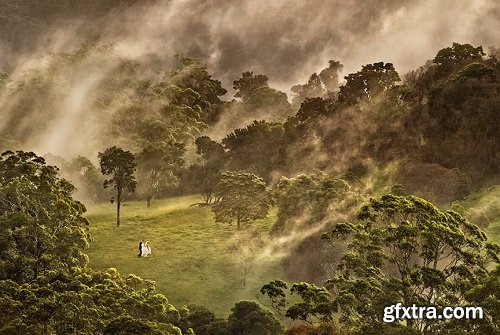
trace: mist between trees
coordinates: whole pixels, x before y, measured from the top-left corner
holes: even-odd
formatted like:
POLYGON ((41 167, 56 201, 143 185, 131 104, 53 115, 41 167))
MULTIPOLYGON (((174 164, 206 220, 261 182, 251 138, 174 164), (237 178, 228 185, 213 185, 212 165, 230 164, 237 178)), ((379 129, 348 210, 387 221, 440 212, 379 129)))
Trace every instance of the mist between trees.
POLYGON ((21 328, 25 334, 122 334, 127 333, 162 334, 430 334, 498 333, 498 244, 498 234, 482 232, 500 219, 497 182, 500 172, 500 83, 499 49, 485 52, 481 46, 455 43, 438 51, 434 58, 416 70, 400 75, 392 63, 374 62, 340 79, 341 62, 333 60, 303 83, 292 86, 293 98, 270 85, 267 75, 247 70, 233 80, 234 99, 227 100, 227 90, 199 59, 182 56, 166 61, 160 72, 153 72, 141 63, 122 58, 111 45, 87 44, 72 52, 54 54, 22 74, 1 75, 0 150, 7 150, 0 162, 0 217, 3 233, 0 242, 0 305, 7 313, 0 315, 0 334, 11 334, 21 328), (279 257, 285 277, 263 285, 261 298, 276 314, 254 302, 238 301, 227 319, 219 319, 200 305, 175 309, 150 281, 111 270, 100 272, 89 269, 84 247, 91 242, 83 203, 111 201, 117 205, 117 226, 122 201, 143 201, 146 208, 160 198, 200 193, 199 205, 211 208, 216 223, 233 227, 235 236, 228 244, 228 251, 240 256, 243 286, 263 256, 279 257), (404 305, 474 305, 483 307, 487 316, 484 320, 383 324, 383 307, 398 302, 404 305), (276 221, 262 234, 253 230, 254 221, 267 217, 271 208, 276 211, 276 221), (48 150, 44 158, 28 151, 48 150), (67 301, 70 307, 62 308, 55 301, 67 301), (69 152, 78 152, 82 155, 72 159, 69 152), (286 330, 279 320, 288 320, 286 330))

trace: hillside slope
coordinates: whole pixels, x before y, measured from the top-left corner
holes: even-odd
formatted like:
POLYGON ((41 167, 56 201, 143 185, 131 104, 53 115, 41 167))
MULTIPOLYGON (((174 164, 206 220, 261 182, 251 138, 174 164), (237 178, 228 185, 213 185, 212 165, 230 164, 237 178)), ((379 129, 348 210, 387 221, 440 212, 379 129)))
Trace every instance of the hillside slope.
MULTIPOLYGON (((235 302, 244 299, 255 300, 261 286, 272 279, 282 278, 281 268, 278 259, 265 256, 259 257, 258 263, 251 267, 245 288, 242 283, 244 271, 236 255, 227 251, 227 242, 236 232, 237 227, 214 223, 210 209, 190 206, 200 200, 195 196, 189 196, 153 201, 150 209, 146 208, 145 202, 125 202, 122 208, 122 223, 118 229, 115 223, 115 206, 108 203, 89 206, 87 216, 91 223, 90 230, 93 240, 88 251, 91 267, 100 270, 112 267, 116 268, 122 273, 132 273, 144 278, 156 281, 161 292, 178 308, 186 304, 199 304, 207 307, 218 315, 226 316, 235 302), (141 239, 150 241, 152 246, 152 256, 147 258, 138 258, 138 244, 141 239)), ((266 219, 258 221, 254 224, 266 239, 269 229, 275 220, 275 212, 271 212, 266 219)))

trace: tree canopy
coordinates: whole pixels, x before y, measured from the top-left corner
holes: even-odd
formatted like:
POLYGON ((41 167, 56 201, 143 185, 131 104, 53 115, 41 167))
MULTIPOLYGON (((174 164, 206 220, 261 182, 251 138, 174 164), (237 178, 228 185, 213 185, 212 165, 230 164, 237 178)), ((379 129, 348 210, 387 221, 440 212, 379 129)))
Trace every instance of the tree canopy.
MULTIPOLYGON (((339 323, 354 330, 354 334, 372 334, 379 333, 410 334, 460 333, 480 329, 483 333, 498 332, 498 324, 490 315, 483 320, 470 320, 466 323, 434 322, 424 319, 406 320, 406 326, 383 323, 384 308, 399 301, 404 306, 435 306, 439 308, 478 303, 476 292, 484 282, 485 290, 496 270, 489 271, 490 266, 499 264, 500 247, 488 241, 484 232, 454 211, 441 211, 425 200, 412 196, 383 195, 380 199, 373 199, 359 210, 356 222, 338 223, 331 232, 324 234, 324 238, 346 243, 347 248, 338 263, 336 272, 325 284, 326 289, 300 283, 292 286, 292 291, 300 295, 302 302, 287 305, 286 294, 287 285, 279 280, 263 287, 262 292, 270 297, 274 305, 285 310, 290 318, 312 321, 315 317, 322 322, 336 323, 336 315, 340 312, 339 323)), ((487 301, 499 299, 494 295, 478 299, 484 299, 486 313, 495 313, 495 307, 489 311, 487 301)))
POLYGON ((282 331, 282 325, 274 316, 270 311, 266 310, 253 301, 240 301, 232 308, 232 312, 228 318, 228 326, 227 335, 279 335, 282 331))
POLYGON ((99 153, 101 172, 105 175, 110 175, 111 179, 105 180, 103 185, 105 189, 110 186, 113 186, 117 193, 117 197, 116 201, 117 205, 117 226, 120 226, 120 206, 123 192, 125 191, 134 192, 137 184, 134 174, 137 164, 134 155, 130 152, 114 146, 107 149, 103 153, 99 153))
POLYGON ((69 271, 74 268, 84 266, 87 261, 87 256, 81 252, 89 242, 88 229, 89 221, 82 216, 86 210, 83 204, 73 199, 71 195, 74 188, 69 182, 59 177, 57 168, 46 164, 44 159, 31 152, 16 151, 16 153, 8 151, 0 157, 0 280, 12 279, 20 283, 30 282, 53 271, 69 271), (60 252, 54 253, 55 248, 60 252))
POLYGON ((346 83, 340 87, 340 91, 339 94, 341 101, 351 104, 355 104, 360 99, 364 98, 369 100, 378 94, 382 93, 394 87, 396 82, 401 80, 392 63, 377 62, 377 63, 364 65, 360 71, 346 76, 346 83))
POLYGON ((251 173, 237 172, 230 172, 228 171, 222 174, 220 182, 218 183, 216 193, 220 200, 212 206, 216 222, 231 223, 236 221, 237 229, 240 230, 242 224, 245 224, 257 219, 264 218, 267 214, 272 201, 271 196, 266 187, 266 184, 263 179, 251 173))

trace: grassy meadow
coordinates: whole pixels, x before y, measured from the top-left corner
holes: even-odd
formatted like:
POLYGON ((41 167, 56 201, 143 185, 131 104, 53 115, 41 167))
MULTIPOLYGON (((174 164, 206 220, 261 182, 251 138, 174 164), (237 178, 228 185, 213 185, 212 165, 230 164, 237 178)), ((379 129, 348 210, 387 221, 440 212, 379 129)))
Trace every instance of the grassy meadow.
POLYGON ((489 238, 494 242, 500 244, 500 185, 494 185, 483 189, 468 196, 466 200, 461 203, 464 207, 469 209, 471 220, 475 223, 483 227, 489 238))
MULTIPOLYGON (((215 223, 210 209, 191 205, 201 201, 198 196, 186 196, 153 201, 150 208, 146 208, 146 202, 123 202, 122 207, 122 219, 120 227, 116 227, 115 215, 116 204, 105 203, 88 206, 87 218, 91 221, 90 230, 93 240, 88 251, 91 268, 103 270, 112 266, 125 274, 132 273, 156 281, 160 291, 166 295, 170 302, 179 308, 183 305, 195 303, 206 306, 220 316, 226 316, 235 302, 244 299, 255 300, 262 285, 273 279, 282 278, 281 267, 278 259, 259 257, 259 264, 253 265, 247 277, 247 284, 243 286, 244 270, 236 255, 227 250, 228 241, 236 231, 235 225, 215 223), (138 256, 138 244, 141 239, 151 241, 152 255, 146 258, 138 256)), ((277 214, 272 210, 266 219, 256 221, 254 225, 266 238, 277 214)))
MULTIPOLYGON (((259 257, 259 263, 252 266, 248 275, 246 286, 243 286, 244 270, 236 255, 227 249, 228 242, 236 231, 235 225, 215 223, 210 208, 191 205, 201 200, 197 195, 155 200, 148 209, 145 202, 123 202, 122 207, 122 221, 120 227, 116 227, 115 214, 115 204, 105 203, 88 206, 87 218, 92 222, 90 229, 93 241, 87 251, 90 259, 90 267, 101 270, 114 266, 123 274, 133 273, 147 279, 154 280, 158 285, 160 292, 164 293, 172 304, 179 308, 183 305, 194 303, 204 305, 221 317, 226 316, 235 302, 244 299, 255 300, 262 285, 273 279, 284 279, 278 258, 259 257), (138 244, 141 239, 150 241, 152 248, 152 256, 146 258, 138 257, 138 244)), ((494 186, 472 194, 460 204, 467 208, 473 208, 478 214, 473 222, 487 220, 488 225, 485 229, 491 240, 500 243, 500 208, 498 201, 500 194, 500 186, 494 186)), ((276 210, 273 208, 266 219, 256 221, 253 225, 267 238, 271 227, 276 218, 276 210)))

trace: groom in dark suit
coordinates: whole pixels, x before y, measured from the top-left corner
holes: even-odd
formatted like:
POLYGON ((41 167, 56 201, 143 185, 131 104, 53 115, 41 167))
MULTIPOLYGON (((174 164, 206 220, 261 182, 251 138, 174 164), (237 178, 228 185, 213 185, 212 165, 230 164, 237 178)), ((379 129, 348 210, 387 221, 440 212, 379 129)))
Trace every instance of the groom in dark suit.
POLYGON ((142 239, 139 243, 139 252, 138 257, 141 257, 142 255, 142 247, 143 243, 142 239))

